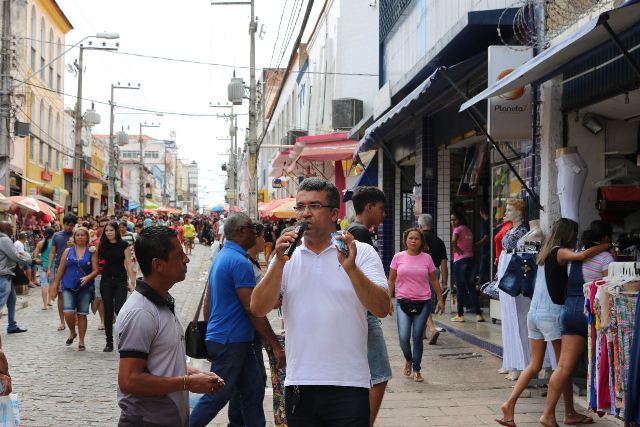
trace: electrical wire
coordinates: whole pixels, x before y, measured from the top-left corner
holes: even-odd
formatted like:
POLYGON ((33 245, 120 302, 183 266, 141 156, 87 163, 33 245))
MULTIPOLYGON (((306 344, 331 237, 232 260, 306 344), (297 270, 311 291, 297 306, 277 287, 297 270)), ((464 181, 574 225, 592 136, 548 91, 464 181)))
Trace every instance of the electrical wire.
POLYGON ((270 69, 273 60, 275 51, 275 47, 277 44, 279 39, 281 27, 286 9, 287 8, 288 0, 285 0, 282 11, 278 26, 276 37, 274 44, 274 49, 272 50, 271 57, 268 64, 269 64, 270 69))
MULTIPOLYGON (((142 58, 160 60, 206 66, 220 67, 232 69, 251 69, 251 67, 246 65, 237 65, 188 59, 169 57, 157 55, 151 55, 133 52, 129 52, 118 50, 104 50, 104 53, 108 54, 123 55, 142 58)), ((380 75, 376 73, 350 73, 328 72, 319 72, 307 71, 307 74, 335 75, 342 76, 378 77, 380 75)), ((254 70, 258 72, 275 67, 269 67, 255 67, 254 70)), ((19 37, 19 38, 31 40, 37 40, 27 37, 19 37)), ((74 46, 65 44, 64 46, 74 46)))
MULTIPOLYGON (((139 107, 127 106, 114 103, 117 108, 156 114, 195 117, 224 117, 219 114, 191 113, 147 109, 139 107)), ((35 84, 26 80, 22 80, 11 76, 12 80, 22 83, 30 84, 30 86, 61 95, 77 99, 76 95, 58 91, 47 87, 35 84)), ((84 101, 91 102, 96 104, 110 106, 110 101, 102 101, 90 98, 80 97, 84 101)), ((237 115, 248 115, 248 113, 237 113, 237 115)))

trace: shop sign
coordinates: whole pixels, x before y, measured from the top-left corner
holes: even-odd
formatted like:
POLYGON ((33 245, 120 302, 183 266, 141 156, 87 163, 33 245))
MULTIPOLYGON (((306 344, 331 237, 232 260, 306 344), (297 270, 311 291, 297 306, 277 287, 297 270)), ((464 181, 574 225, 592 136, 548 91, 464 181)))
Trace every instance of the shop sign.
POLYGON ((286 187, 286 181, 283 179, 279 178, 275 178, 272 182, 272 188, 282 188, 286 187))
MULTIPOLYGON (((530 139, 532 135, 532 114, 531 110, 532 100, 532 90, 530 84, 512 90, 501 95, 489 98, 488 103, 488 131, 495 141, 508 141, 530 139)), ((503 46, 489 46, 488 51, 488 82, 489 86, 507 75, 515 69, 532 58, 533 52, 531 48, 503 46)))
POLYGON ((44 170, 42 171, 41 172, 41 179, 44 181, 52 181, 53 177, 52 173, 48 171, 44 170))

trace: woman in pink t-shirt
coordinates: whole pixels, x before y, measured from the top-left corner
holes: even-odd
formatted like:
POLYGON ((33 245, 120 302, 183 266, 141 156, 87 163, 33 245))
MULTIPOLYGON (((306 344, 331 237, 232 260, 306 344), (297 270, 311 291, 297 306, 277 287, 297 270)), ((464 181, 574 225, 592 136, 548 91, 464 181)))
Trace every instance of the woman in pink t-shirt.
POLYGON ((464 218, 453 211, 450 216, 452 232, 451 247, 453 255, 453 277, 456 284, 457 310, 457 315, 450 319, 453 322, 465 322, 464 313, 465 299, 470 297, 472 306, 476 314, 476 321, 481 322, 485 321, 482 316, 477 292, 474 283, 473 232, 465 225, 464 218))
MULTIPOLYGON (((433 285, 438 299, 437 312, 444 313, 444 303, 435 267, 431 256, 423 251, 424 243, 422 233, 416 227, 404 231, 403 239, 406 250, 398 253, 394 256, 390 265, 390 273, 388 281, 388 287, 391 299, 396 292, 397 305, 396 316, 400 346, 406 361, 404 376, 410 376, 413 368, 415 382, 421 382, 425 381, 421 375, 421 362, 423 351, 423 336, 427 319, 430 313, 431 307, 430 299, 432 298, 429 282, 433 285), (410 342, 411 337, 413 341, 413 351, 410 342)), ((391 315, 394 311, 394 305, 392 300, 391 307, 391 315)))

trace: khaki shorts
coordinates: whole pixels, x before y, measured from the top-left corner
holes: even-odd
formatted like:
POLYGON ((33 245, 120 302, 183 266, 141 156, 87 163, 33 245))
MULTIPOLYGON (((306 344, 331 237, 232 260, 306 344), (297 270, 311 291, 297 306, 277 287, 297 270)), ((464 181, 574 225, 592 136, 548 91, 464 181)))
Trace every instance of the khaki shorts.
POLYGON ((184 238, 185 244, 193 244, 195 240, 195 237, 186 237, 184 238))

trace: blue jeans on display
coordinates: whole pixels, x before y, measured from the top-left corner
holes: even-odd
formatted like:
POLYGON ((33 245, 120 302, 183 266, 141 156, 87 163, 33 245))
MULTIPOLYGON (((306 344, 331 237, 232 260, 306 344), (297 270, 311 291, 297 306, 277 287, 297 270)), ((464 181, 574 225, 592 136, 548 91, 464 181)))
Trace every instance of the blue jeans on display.
POLYGON ((457 309, 458 316, 464 316, 465 299, 470 297, 471 307, 475 312, 477 314, 481 314, 481 311, 477 292, 475 288, 473 277, 474 270, 473 269, 473 258, 469 257, 457 261, 453 263, 453 276, 456 283, 457 309))
POLYGON ((409 316, 400 308, 400 304, 396 301, 396 316, 400 346, 406 361, 412 361, 413 372, 421 372, 421 361, 423 353, 423 337, 426 326, 426 321, 431 311, 431 303, 428 299, 419 315, 409 316), (412 349, 410 340, 413 340, 413 351, 412 349))
POLYGON ((263 378, 251 342, 233 343, 222 344, 210 341, 205 341, 208 353, 212 362, 211 370, 225 380, 225 387, 216 393, 203 395, 191 413, 189 427, 205 427, 231 399, 236 389, 240 392, 241 409, 244 422, 246 427, 258 426, 262 427, 266 426, 263 404, 265 390, 263 378))

